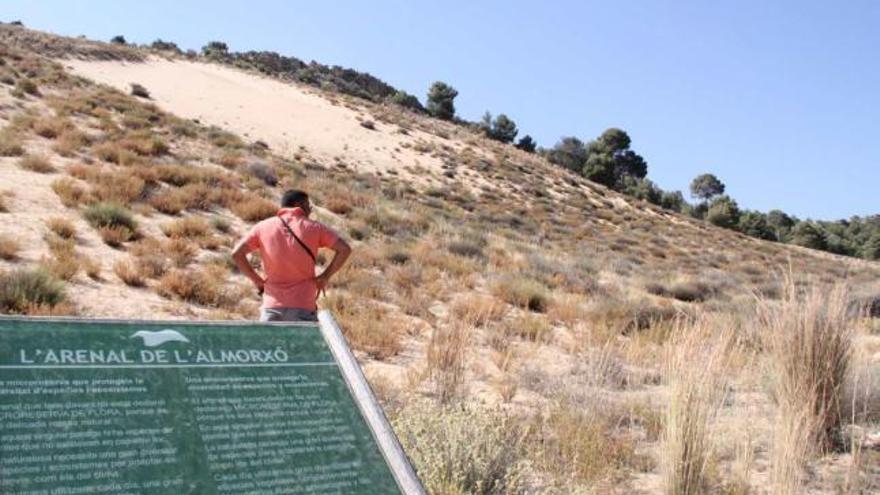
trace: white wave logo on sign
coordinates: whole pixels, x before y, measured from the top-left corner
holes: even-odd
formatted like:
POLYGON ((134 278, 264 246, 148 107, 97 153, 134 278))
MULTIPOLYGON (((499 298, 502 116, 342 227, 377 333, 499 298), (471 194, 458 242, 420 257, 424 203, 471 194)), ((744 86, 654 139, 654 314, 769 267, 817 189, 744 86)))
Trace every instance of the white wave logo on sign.
POLYGON ((133 338, 139 337, 143 339, 144 345, 148 347, 156 347, 168 342, 178 342, 189 343, 189 340, 183 335, 175 330, 167 329, 156 331, 148 331, 142 330, 135 333, 130 337, 133 338))

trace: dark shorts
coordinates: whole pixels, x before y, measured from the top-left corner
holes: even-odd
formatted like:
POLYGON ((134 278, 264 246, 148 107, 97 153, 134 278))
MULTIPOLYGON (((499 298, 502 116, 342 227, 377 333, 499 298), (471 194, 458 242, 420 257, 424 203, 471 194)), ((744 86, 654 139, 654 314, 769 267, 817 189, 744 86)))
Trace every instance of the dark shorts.
POLYGON ((271 322, 304 321, 313 322, 317 321, 316 312, 298 308, 261 308, 260 322, 271 322))

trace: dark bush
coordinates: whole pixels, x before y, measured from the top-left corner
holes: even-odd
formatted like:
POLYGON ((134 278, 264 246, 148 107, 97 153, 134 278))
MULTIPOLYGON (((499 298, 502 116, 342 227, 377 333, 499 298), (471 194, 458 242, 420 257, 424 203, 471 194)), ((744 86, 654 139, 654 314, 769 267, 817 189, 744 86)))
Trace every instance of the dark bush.
POLYGON ((822 229, 813 223, 808 221, 801 221, 795 225, 791 232, 790 242, 797 245, 814 249, 825 249, 827 245, 822 229))
POLYGON ((157 38, 150 46, 152 49, 166 51, 171 51, 179 54, 181 51, 177 44, 173 42, 167 42, 157 38))
POLYGON ((389 101, 394 104, 419 112, 423 112, 426 110, 419 101, 417 97, 404 91, 398 90, 389 98, 389 101))
POLYGON ((505 143, 513 142, 518 132, 515 122, 503 114, 498 115, 493 121, 491 113, 487 111, 479 124, 479 128, 483 131, 485 135, 491 139, 505 143))
POLYGON ((397 265, 401 265, 406 264, 410 259, 410 255, 406 251, 394 249, 386 255, 386 259, 393 264, 397 265))
POLYGON ((455 115, 454 99, 458 96, 458 91, 444 82, 438 81, 431 86, 427 96, 427 110, 432 116, 446 120, 451 120, 455 115))
POLYGON ((127 42, 123 35, 117 35, 112 38, 111 38, 110 42, 114 44, 119 44, 123 45, 127 44, 127 42))
POLYGON ((741 232, 749 236, 766 240, 776 240, 776 235, 767 222, 765 215, 759 212, 753 211, 747 211, 740 216, 738 228, 741 232))
POLYGON ((228 47, 225 42, 217 41, 212 41, 202 47, 202 55, 208 58, 217 59, 226 59, 229 55, 228 51, 228 47))
POLYGON ((685 302, 699 302, 707 300, 717 294, 716 288, 704 282, 698 281, 677 282, 671 286, 667 286, 660 283, 654 282, 647 283, 645 286, 646 291, 655 295, 672 298, 685 302))
POLYGON ((39 86, 33 81, 29 79, 19 79, 16 84, 16 89, 24 93, 29 94, 35 96, 40 96, 39 86))
POLYGON ((251 162, 247 168, 248 172, 253 176, 259 179, 267 185, 273 187, 275 187, 278 183, 278 178, 274 168, 267 164, 262 162, 251 162))
POLYGON ((526 152, 531 153, 535 152, 537 145, 533 138, 529 135, 525 135, 518 141, 515 147, 521 150, 526 152))
POLYGON ((715 199, 708 208, 706 215, 706 220, 717 226, 727 228, 732 228, 738 225, 740 213, 737 203, 728 196, 724 195, 715 199))
POLYGON ((458 241, 453 241, 448 244, 448 250, 452 253, 461 256, 473 258, 478 258, 483 256, 483 248, 478 244, 471 242, 460 240, 458 241))
POLYGON ((681 191, 665 191, 661 193, 660 202, 660 206, 665 209, 678 212, 683 212, 686 202, 681 191))
POLYGON ((715 175, 706 173, 708 174, 702 174, 694 178, 690 185, 690 189, 692 196, 706 201, 718 195, 723 194, 725 190, 725 186, 715 175))
POLYGON ((547 157, 550 162, 572 171, 579 173, 581 172, 586 158, 586 148, 583 142, 579 139, 572 136, 568 136, 561 139, 552 149, 547 152, 547 157))
POLYGON ((147 99, 150 99, 150 94, 148 90, 143 86, 137 83, 131 83, 131 95, 147 99))

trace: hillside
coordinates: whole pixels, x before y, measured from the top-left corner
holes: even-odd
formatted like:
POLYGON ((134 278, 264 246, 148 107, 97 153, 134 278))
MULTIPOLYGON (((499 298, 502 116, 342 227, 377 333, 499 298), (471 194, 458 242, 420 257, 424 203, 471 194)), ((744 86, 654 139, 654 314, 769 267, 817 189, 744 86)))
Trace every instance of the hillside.
MULTIPOLYGON (((0 24, 0 311, 150 319, 253 319, 260 301, 229 261, 228 249, 252 223, 273 214, 281 191, 292 186, 311 192, 318 216, 354 242, 355 254, 319 304, 333 311, 426 478, 431 465, 406 438, 419 418, 452 438, 486 443, 484 455, 509 455, 508 487, 498 493, 660 493, 663 481, 665 409, 670 400, 669 353, 677 350, 675 337, 684 327, 709 336, 732 331, 738 346, 724 374, 730 387, 714 431, 713 484, 735 493, 733 486, 759 487, 768 483, 775 406, 766 390, 768 357, 760 308, 787 308, 787 285, 829 293, 834 284, 846 282, 852 301, 878 303, 880 264, 750 238, 637 201, 568 173, 536 156, 487 139, 471 130, 409 111, 217 65, 124 46, 54 36, 0 24), (48 297, 30 299, 9 288, 41 266, 63 282, 63 297, 55 280, 35 282, 48 297), (435 403, 468 404, 436 419, 435 403), (144 86, 150 98, 130 96, 132 82, 144 86), (523 442, 522 449, 492 453, 507 442, 523 442)), ((861 376, 859 429, 877 435, 880 370, 878 320, 859 319, 853 376, 861 376)), ((864 487, 878 486, 880 475, 870 467, 880 454, 868 447, 866 453, 838 452, 811 460, 810 493, 832 493, 849 481, 853 464, 864 463, 864 487)))

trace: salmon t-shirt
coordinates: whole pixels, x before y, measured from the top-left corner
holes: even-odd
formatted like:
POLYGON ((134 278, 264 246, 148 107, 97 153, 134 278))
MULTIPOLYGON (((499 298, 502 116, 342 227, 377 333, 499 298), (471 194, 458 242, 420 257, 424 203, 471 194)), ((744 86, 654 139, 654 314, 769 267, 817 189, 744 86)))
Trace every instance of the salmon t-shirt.
POLYGON ((266 276, 263 298, 263 308, 297 308, 312 311, 316 310, 317 287, 315 280, 315 265, 310 256, 286 229, 280 219, 288 223, 289 227, 316 257, 320 247, 331 247, 339 239, 339 235, 331 229, 319 222, 307 219, 301 208, 281 208, 276 216, 258 222, 244 238, 247 252, 259 251, 266 276))

